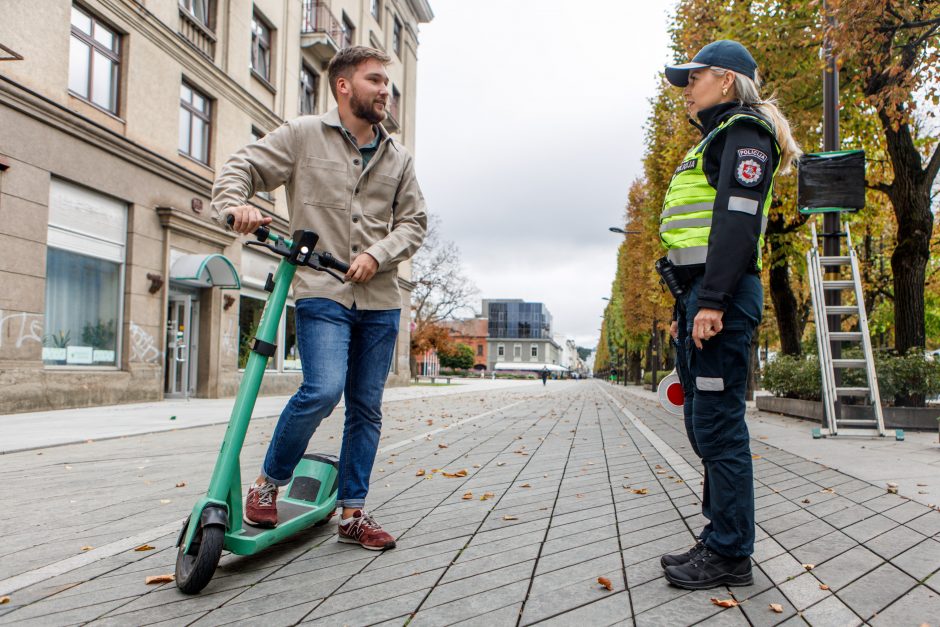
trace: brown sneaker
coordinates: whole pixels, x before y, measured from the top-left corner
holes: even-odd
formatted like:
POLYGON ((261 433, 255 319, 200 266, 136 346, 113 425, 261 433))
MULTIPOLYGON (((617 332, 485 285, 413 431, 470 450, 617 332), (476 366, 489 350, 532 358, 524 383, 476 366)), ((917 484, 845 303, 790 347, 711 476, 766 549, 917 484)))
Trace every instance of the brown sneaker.
POLYGON ((383 550, 395 548, 396 544, 395 538, 383 529, 372 517, 362 510, 356 510, 350 518, 340 521, 339 525, 338 540, 344 543, 358 544, 364 548, 371 550, 383 550))
POLYGON ((277 525, 277 508, 276 503, 278 492, 278 487, 269 481, 261 485, 254 484, 248 490, 243 518, 246 523, 259 527, 272 528, 277 525))

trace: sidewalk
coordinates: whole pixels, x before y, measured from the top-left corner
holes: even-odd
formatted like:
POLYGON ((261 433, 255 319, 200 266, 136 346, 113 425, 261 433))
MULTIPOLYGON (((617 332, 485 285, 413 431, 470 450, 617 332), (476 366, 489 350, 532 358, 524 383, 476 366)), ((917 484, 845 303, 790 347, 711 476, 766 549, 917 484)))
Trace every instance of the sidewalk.
MULTIPOLYGON (((228 423, 235 398, 217 399, 172 399, 155 402, 0 415, 0 454, 46 447, 211 425, 228 423)), ((413 386, 388 388, 384 396, 385 402, 476 392, 483 392, 534 386, 541 382, 522 380, 454 379, 454 384, 447 386, 413 386)), ((254 409, 252 419, 277 417, 291 396, 259 396, 254 409)))
MULTIPOLYGON (((93 624, 266 625, 568 625, 907 625, 935 624, 940 608, 940 512, 778 446, 770 439, 753 438, 757 519, 754 584, 750 587, 691 592, 669 586, 663 579, 658 557, 689 546, 703 522, 700 512, 701 466, 689 447, 680 423, 646 398, 627 389, 586 381, 389 402, 369 499, 370 510, 399 541, 397 549, 377 554, 336 542, 335 523, 312 529, 253 558, 224 554, 213 582, 197 597, 185 597, 171 584, 145 586, 145 576, 173 572, 175 532, 194 500, 204 491, 223 430, 221 425, 0 455, 0 479, 6 486, 29 486, 0 525, 0 595, 10 595, 10 602, 0 606, 0 624, 39 625, 93 624), (447 478, 435 470, 467 469, 467 477, 447 478), (739 602, 728 609, 713 604, 712 598, 739 602), (150 544, 155 549, 138 553, 133 542, 150 544), (597 584, 598 576, 611 580, 611 592, 597 584)), ((274 420, 254 422, 242 454, 245 479, 262 457, 274 420)), ((317 435, 310 450, 335 450, 342 423, 335 414, 317 435)), ((806 434, 806 450, 818 444, 806 434)))

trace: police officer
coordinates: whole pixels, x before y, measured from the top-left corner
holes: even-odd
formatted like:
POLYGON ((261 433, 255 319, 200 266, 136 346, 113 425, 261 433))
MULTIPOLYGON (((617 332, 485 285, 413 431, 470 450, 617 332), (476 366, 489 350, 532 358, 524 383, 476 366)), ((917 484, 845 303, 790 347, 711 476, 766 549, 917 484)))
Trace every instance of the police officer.
POLYGON ((667 581, 686 589, 704 589, 724 585, 751 585, 751 559, 755 532, 752 460, 745 417, 745 394, 752 336, 762 317, 761 252, 775 175, 787 171, 800 152, 787 123, 773 101, 761 100, 756 62, 746 48, 736 41, 722 40, 708 44, 688 63, 665 68, 666 78, 672 85, 683 87, 690 122, 701 131, 703 139, 689 150, 670 182, 661 217, 660 233, 668 262, 660 261, 673 275, 682 292, 677 299, 671 331, 677 345, 677 368, 685 392, 684 421, 692 447, 703 462, 705 475, 701 509, 708 520, 695 546, 685 553, 661 557, 667 581))

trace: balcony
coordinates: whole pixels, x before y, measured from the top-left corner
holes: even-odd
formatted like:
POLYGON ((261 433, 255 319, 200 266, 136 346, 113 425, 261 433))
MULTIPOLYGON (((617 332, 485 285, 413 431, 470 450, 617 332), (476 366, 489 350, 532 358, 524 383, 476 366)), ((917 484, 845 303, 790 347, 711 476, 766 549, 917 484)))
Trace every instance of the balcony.
POLYGON ((180 6, 179 15, 179 33, 187 43, 211 61, 214 61, 214 50, 216 42, 215 34, 207 27, 199 22, 196 18, 180 6))
POLYGON ((319 0, 304 0, 301 42, 301 47, 310 49, 311 53, 321 62, 329 61, 339 50, 349 46, 348 36, 341 23, 332 13, 328 4, 319 0))

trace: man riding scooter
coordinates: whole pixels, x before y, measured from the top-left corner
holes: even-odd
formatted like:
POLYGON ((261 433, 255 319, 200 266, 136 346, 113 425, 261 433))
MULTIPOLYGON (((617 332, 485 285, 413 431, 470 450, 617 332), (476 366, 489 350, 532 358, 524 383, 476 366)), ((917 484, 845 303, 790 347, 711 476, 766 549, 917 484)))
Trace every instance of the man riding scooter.
POLYGON ((397 266, 415 253, 425 238, 427 223, 424 199, 415 177, 412 156, 383 129, 389 97, 386 54, 372 48, 355 46, 341 50, 331 61, 328 70, 330 88, 339 106, 321 116, 309 115, 294 119, 235 153, 224 165, 213 189, 212 215, 223 224, 232 216, 234 231, 247 235, 273 220, 246 202, 255 193, 286 186, 291 230, 315 230, 323 247, 352 261, 342 284, 319 272, 297 273, 293 282, 297 338, 304 380, 280 416, 258 477, 247 493, 244 518, 248 524, 267 528, 277 525, 277 489, 288 484, 319 423, 333 411, 345 391, 345 424, 339 460, 337 506, 342 508, 338 540, 376 551, 395 547, 395 540, 365 511, 365 501, 380 436, 382 397, 398 334, 401 304, 397 266))

